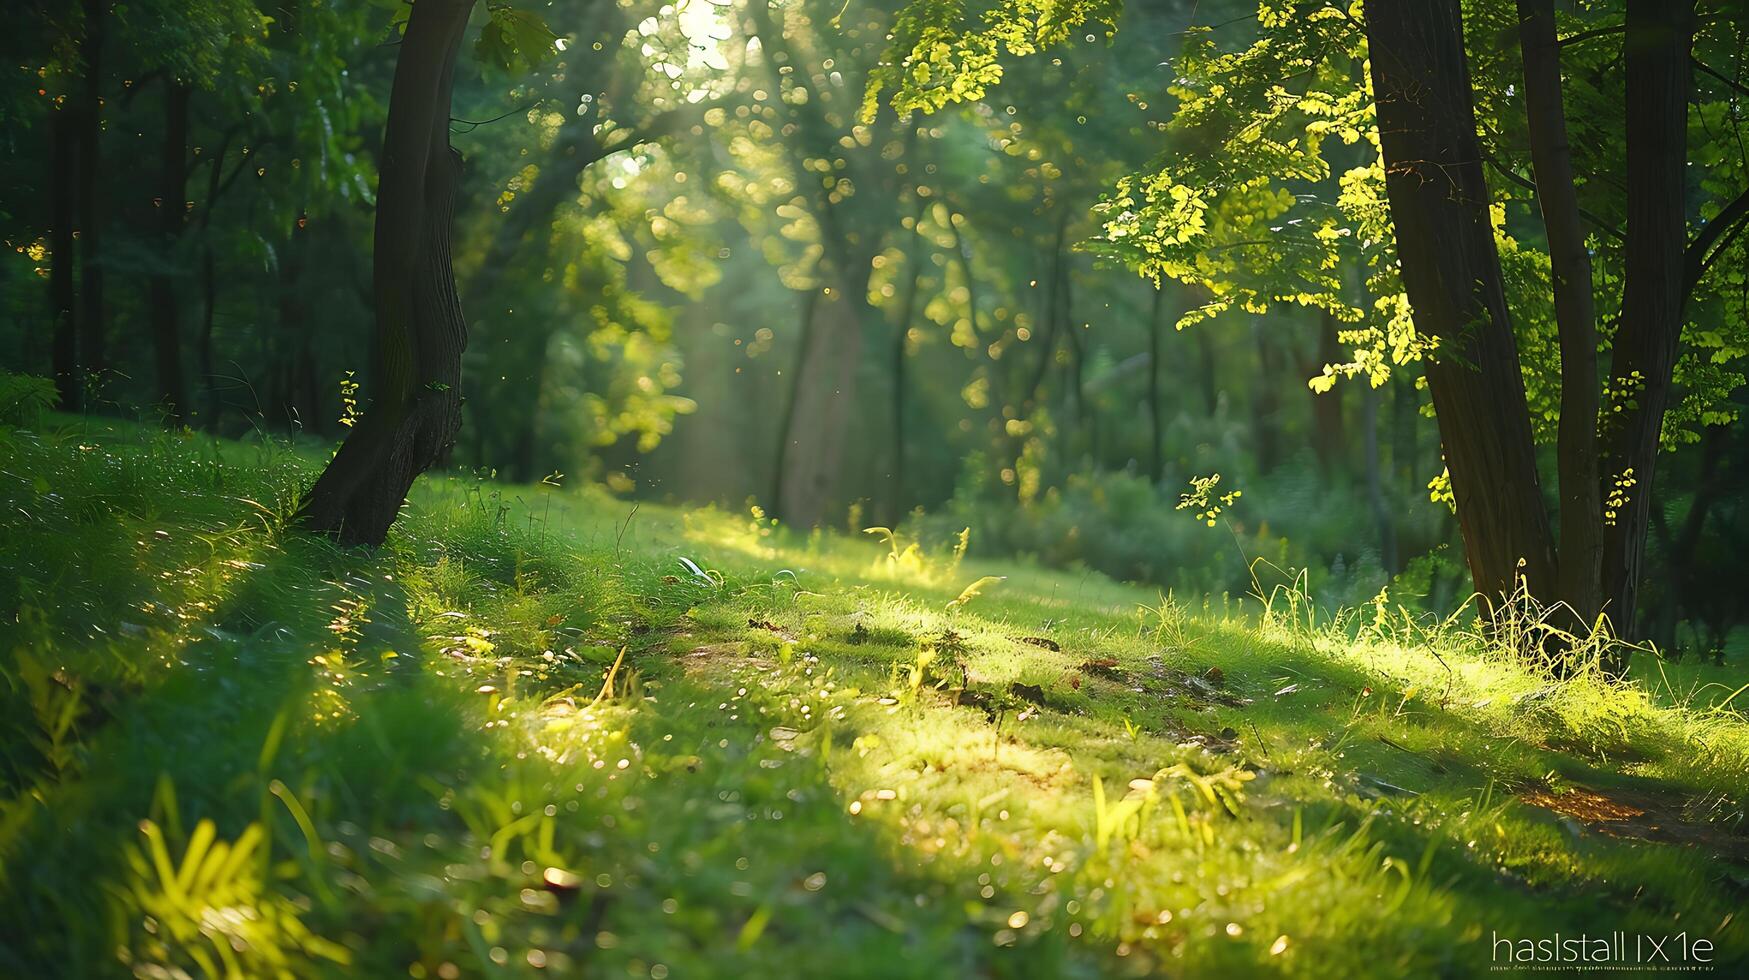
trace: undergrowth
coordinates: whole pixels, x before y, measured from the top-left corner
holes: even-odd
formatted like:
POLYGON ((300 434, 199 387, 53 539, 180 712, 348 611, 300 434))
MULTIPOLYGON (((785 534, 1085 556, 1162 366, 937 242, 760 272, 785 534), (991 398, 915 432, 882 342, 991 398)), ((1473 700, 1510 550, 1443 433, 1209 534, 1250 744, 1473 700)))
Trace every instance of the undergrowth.
POLYGON ((461 476, 427 478, 384 550, 346 552, 290 526, 295 499, 319 460, 307 449, 61 419, 20 419, 0 432, 0 934, 0 974, 26 976, 504 976, 568 970, 640 976, 1406 975, 1485 972, 1491 935, 1688 929, 1717 943, 1720 965, 1745 960, 1743 786, 1749 743, 1740 688, 1641 660, 1628 684, 1590 668, 1557 678, 1459 617, 1434 623, 1380 597, 1369 606, 1327 616, 1294 577, 1244 600, 1187 601, 1103 579, 978 559, 976 527, 935 544, 892 534, 795 536, 764 517, 626 503, 593 488, 508 487, 461 476))

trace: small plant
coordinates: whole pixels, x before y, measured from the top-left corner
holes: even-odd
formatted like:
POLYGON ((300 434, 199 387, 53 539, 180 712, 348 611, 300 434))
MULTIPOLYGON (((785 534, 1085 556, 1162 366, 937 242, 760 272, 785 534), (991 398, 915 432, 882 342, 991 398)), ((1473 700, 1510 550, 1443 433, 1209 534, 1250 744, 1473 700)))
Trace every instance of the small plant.
POLYGON ((983 576, 969 585, 954 599, 947 604, 947 609, 951 611, 964 607, 980 595, 985 589, 1005 580, 1007 576, 983 576))
POLYGON ((127 858, 133 880, 124 897, 146 934, 134 947, 142 972, 150 965, 159 969, 140 975, 186 975, 185 966, 197 967, 206 976, 307 975, 319 960, 345 967, 352 954, 343 946, 314 935, 301 920, 295 904, 267 887, 262 872, 268 865, 270 843, 261 823, 250 823, 233 842, 219 839, 212 820, 199 821, 177 861, 162 829, 148 819, 140 823, 141 842, 129 850, 127 858))
POLYGON ((1145 818, 1145 811, 1151 810, 1159 795, 1151 782, 1144 791, 1134 792, 1115 802, 1108 802, 1102 779, 1095 775, 1093 786, 1095 813, 1095 844, 1098 851, 1105 851, 1115 835, 1122 833, 1126 840, 1136 837, 1145 818))
POLYGON ((1231 508, 1242 495, 1242 490, 1235 489, 1222 493, 1218 489, 1222 476, 1218 472, 1206 477, 1192 477, 1190 481, 1191 490, 1180 495, 1176 510, 1194 510, 1196 519, 1205 523, 1209 527, 1215 527, 1225 510, 1231 508))
POLYGON ((23 426, 34 424, 58 402, 58 394, 51 379, 30 375, 16 374, 0 371, 0 425, 23 426))

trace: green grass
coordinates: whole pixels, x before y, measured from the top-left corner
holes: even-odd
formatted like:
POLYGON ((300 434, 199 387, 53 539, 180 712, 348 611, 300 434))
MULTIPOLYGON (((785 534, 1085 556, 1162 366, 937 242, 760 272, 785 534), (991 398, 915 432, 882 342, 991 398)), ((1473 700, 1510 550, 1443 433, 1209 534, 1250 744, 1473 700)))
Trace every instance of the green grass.
POLYGON ((1542 677, 1453 627, 1424 629, 1377 609, 1307 623, 1303 595, 1188 603, 1104 579, 979 558, 977 528, 962 561, 947 543, 788 533, 750 515, 625 503, 593 488, 510 487, 451 476, 424 480, 389 545, 376 554, 342 551, 285 526, 320 454, 271 442, 221 443, 125 425, 54 419, 34 431, 0 430, 0 925, 0 975, 515 976, 568 971, 605 976, 1469 975, 1488 971, 1490 938, 1630 931, 1710 937, 1720 964, 1749 962, 1743 797, 1749 750, 1742 671, 1638 665, 1632 686, 1542 677), (956 605, 968 584, 1005 575, 956 605))

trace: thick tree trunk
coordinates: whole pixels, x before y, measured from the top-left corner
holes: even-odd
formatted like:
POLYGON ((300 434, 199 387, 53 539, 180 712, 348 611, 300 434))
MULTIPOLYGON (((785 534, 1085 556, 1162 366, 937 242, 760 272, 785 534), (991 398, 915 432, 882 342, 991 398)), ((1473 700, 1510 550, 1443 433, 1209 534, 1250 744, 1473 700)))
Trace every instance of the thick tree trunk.
POLYGON ((104 269, 101 251, 102 227, 99 184, 101 172, 102 91, 102 55, 107 26, 108 0, 84 0, 85 34, 80 48, 84 67, 83 91, 79 99, 76 163, 76 209, 75 226, 79 242, 80 269, 78 311, 79 361, 86 375, 100 374, 107 369, 104 269))
POLYGON ((1687 110, 1694 0, 1628 0, 1625 46, 1627 219, 1621 325, 1614 339, 1610 371, 1612 399, 1623 410, 1609 413, 1601 475, 1605 500, 1603 590, 1604 606, 1618 634, 1633 637, 1653 490, 1653 477, 1663 419, 1670 400, 1672 374, 1681 331, 1686 233, 1684 194, 1687 110))
POLYGON ((1601 588, 1603 511, 1599 475, 1597 425, 1599 406, 1597 347, 1591 264, 1580 215, 1564 112, 1553 0, 1517 0, 1525 83, 1525 98, 1530 147, 1537 193, 1549 245, 1561 365, 1561 387, 1557 447, 1560 518, 1558 596, 1574 616, 1576 629, 1586 629, 1594 622, 1602 604, 1601 588))
POLYGON ((159 403, 166 414, 166 422, 181 424, 189 405, 181 360, 179 303, 172 263, 186 220, 187 142, 191 89, 170 79, 165 86, 165 127, 162 145, 159 191, 156 202, 158 222, 158 267, 150 274, 148 288, 149 317, 159 390, 159 403))
POLYGON ((413 6, 400 49, 390 101, 380 164, 373 264, 373 293, 381 366, 371 379, 370 403, 302 504, 303 524, 347 543, 382 544, 416 476, 445 458, 459 431, 461 357, 467 338, 453 273, 449 240, 461 160, 447 140, 455 62, 474 0, 421 0, 413 6))
POLYGON ((47 178, 50 212, 50 237, 51 259, 49 288, 52 323, 52 370, 63 412, 79 412, 83 406, 83 373, 79 355, 74 277, 75 249, 75 198, 71 179, 76 148, 75 115, 67 109, 50 112, 50 172, 47 178))
POLYGON ((1403 279, 1419 334, 1438 340, 1426 367, 1473 584, 1491 618, 1523 580, 1533 595, 1547 597, 1555 588, 1555 550, 1541 491, 1522 376, 1506 304, 1481 161, 1458 0, 1366 0, 1365 12, 1386 182, 1403 279))

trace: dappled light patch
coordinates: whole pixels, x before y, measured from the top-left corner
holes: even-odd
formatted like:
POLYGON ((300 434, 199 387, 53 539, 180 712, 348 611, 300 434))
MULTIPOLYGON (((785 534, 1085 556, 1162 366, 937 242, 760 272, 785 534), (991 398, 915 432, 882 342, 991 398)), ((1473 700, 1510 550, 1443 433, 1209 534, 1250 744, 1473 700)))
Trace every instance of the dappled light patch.
MULTIPOLYGON (((195 970, 220 940, 239 957, 436 976, 467 962, 540 970, 624 969, 633 959, 680 972, 830 972, 848 957, 886 957, 901 935, 910 965, 962 962, 989 969, 1018 954, 1058 972, 1240 974, 1343 960, 1357 942, 1374 954, 1360 973, 1440 970, 1426 937, 1462 945, 1491 917, 1572 922, 1604 896, 1632 922, 1677 910, 1730 941, 1733 880, 1700 872, 1706 861, 1740 855, 1741 769, 1749 734, 1730 710, 1692 709, 1592 677, 1552 678, 1459 632, 1324 618, 1305 600, 1276 599, 1259 620, 1205 612, 1098 579, 1075 580, 1090 600, 1062 603, 1063 583, 1039 570, 969 557, 940 582, 902 582, 877 569, 876 541, 761 535, 759 550, 712 546, 659 507, 642 509, 652 552, 580 545, 625 519, 614 502, 555 491, 550 503, 572 531, 519 522, 485 493, 437 486, 383 553, 358 556, 288 535, 240 498, 215 504, 203 486, 219 479, 257 499, 274 499, 292 464, 244 491, 241 469, 179 467, 181 445, 130 458, 126 440, 111 450, 42 446, 47 468, 95 451, 176 472, 116 480, 117 504, 86 488, 81 512, 0 544, 11 568, 25 546, 55 557, 71 603, 21 602, 11 659, 20 710, 3 734, 9 777, 37 795, 6 797, 8 870, 65 885, 32 926, 40 937, 104 915, 72 881, 114 882, 127 957, 195 970), (269 871, 168 919, 166 883, 227 847, 270 856, 269 871), (148 541, 127 563, 91 567, 54 548, 55 535, 104 540, 148 541), (150 533, 124 505, 130 480, 159 488, 150 533), (55 828, 74 811, 98 828, 73 850, 55 828), (141 820, 162 829, 170 878, 143 838, 141 820), (138 612, 141 594, 191 614, 138 612), (958 601, 987 576, 1001 583, 958 601)), ((118 944, 105 941, 85 954, 108 965, 118 944)))

